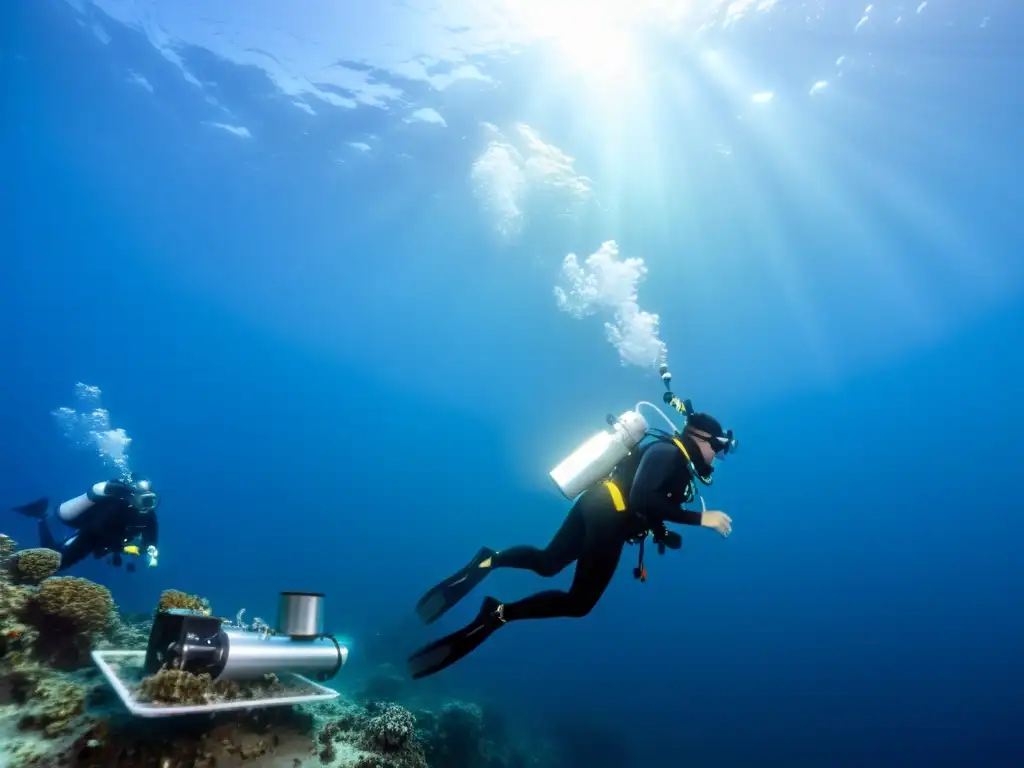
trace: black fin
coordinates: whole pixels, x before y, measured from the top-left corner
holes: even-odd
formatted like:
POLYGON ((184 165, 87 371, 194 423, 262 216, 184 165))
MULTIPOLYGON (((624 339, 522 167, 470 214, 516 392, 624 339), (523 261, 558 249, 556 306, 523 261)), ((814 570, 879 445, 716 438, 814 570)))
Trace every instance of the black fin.
POLYGON ((466 566, 431 589, 421 597, 416 606, 417 613, 424 624, 431 624, 453 607, 480 583, 493 568, 481 565, 497 553, 483 546, 466 566))
POLYGON ((414 680, 434 674, 448 667, 464 657, 481 645, 491 634, 505 623, 499 615, 500 602, 494 598, 486 597, 476 619, 465 627, 418 650, 408 660, 409 671, 414 680))
POLYGON ((13 510, 28 517, 35 519, 43 519, 46 515, 49 504, 48 498, 42 498, 28 504, 12 508, 13 510))

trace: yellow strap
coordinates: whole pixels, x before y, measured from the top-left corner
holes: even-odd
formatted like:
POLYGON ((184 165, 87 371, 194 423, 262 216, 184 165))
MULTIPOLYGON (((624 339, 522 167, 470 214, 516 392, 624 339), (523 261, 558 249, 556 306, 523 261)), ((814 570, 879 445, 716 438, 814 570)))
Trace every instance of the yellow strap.
POLYGON ((692 461, 692 460, 688 453, 686 449, 679 439, 672 437, 673 441, 675 444, 681 451, 688 461, 692 461))
POLYGON ((626 505, 620 489, 611 481, 605 481, 604 483, 609 493, 616 511, 621 512, 625 511, 626 505))
MULTIPOLYGON (((616 511, 621 512, 626 511, 626 504, 623 496, 619 488, 611 480, 605 480, 604 484, 609 493, 616 511)), ((688 461, 691 461, 689 454, 681 441, 676 438, 672 438, 675 444, 684 455, 688 461)))

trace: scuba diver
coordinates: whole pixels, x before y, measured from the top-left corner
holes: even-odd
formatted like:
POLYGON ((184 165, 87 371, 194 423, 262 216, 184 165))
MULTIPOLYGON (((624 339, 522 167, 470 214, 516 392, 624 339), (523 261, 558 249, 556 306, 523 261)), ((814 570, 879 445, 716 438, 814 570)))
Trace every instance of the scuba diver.
MULTIPOLYGON (((475 619, 467 626, 418 650, 409 659, 409 671, 414 679, 437 673, 470 653, 499 628, 512 621, 586 616, 595 606, 612 580, 625 544, 639 544, 639 558, 633 577, 645 582, 644 543, 649 534, 660 552, 681 547, 682 537, 665 526, 671 523, 709 528, 728 538, 732 519, 722 511, 693 511, 680 508, 698 497, 695 479, 710 486, 716 460, 736 451, 732 430, 724 431, 719 421, 706 413, 693 413, 689 401, 681 401, 668 391, 664 400, 688 417, 682 431, 649 430, 639 411, 629 411, 618 418, 607 417, 615 432, 602 432, 586 443, 550 474, 566 496, 576 500, 563 523, 545 549, 520 545, 499 551, 481 548, 466 566, 427 592, 415 607, 423 624, 432 623, 449 610, 496 568, 524 569, 551 578, 576 561, 575 574, 569 591, 547 590, 514 602, 504 603, 488 595, 475 619)), ((662 365, 666 389, 671 376, 662 365)))
MULTIPOLYGON (((138 556, 145 551, 148 567, 157 566, 158 524, 156 510, 159 500, 149 480, 130 477, 126 479, 114 479, 96 483, 83 494, 63 502, 53 510, 54 516, 77 532, 59 542, 54 538, 48 526, 47 515, 49 500, 44 498, 16 508, 15 511, 39 521, 40 546, 57 551, 61 556, 60 571, 66 570, 90 555, 98 559, 112 554, 111 564, 118 568, 122 563, 122 554, 138 556)), ((128 563, 127 570, 135 571, 134 564, 128 563)))

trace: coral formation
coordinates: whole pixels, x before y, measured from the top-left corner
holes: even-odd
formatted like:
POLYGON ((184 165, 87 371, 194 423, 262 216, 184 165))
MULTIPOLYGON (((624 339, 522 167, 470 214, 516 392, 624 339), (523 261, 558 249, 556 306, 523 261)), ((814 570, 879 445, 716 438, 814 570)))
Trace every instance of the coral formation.
POLYGON ((34 627, 37 633, 32 643, 32 651, 37 658, 55 667, 67 670, 77 669, 89 663, 89 654, 97 637, 112 625, 114 602, 107 588, 78 577, 52 577, 45 580, 29 595, 21 615, 24 621, 34 627))
POLYGON ((113 607, 113 600, 107 588, 79 577, 56 577, 43 580, 32 601, 47 619, 62 622, 66 628, 76 633, 94 633, 106 629, 111 622, 113 607))
MULTIPOLYGON (((67 730, 73 720, 84 712, 85 704, 85 693, 81 686, 68 682, 41 676, 35 680, 30 690, 23 692, 25 701, 33 701, 34 707, 26 712, 19 721, 19 730, 41 730, 48 737, 54 737, 67 730)), ((25 675, 24 680, 29 681, 29 677, 25 675)))
POLYGON ((43 548, 35 548, 18 552, 10 558, 12 564, 11 572, 15 579, 19 583, 36 585, 58 572, 61 562, 61 555, 54 550, 43 548))
POLYGON ((159 599, 157 609, 158 611, 175 610, 173 609, 195 611, 206 613, 210 613, 210 607, 209 602, 205 599, 176 590, 164 590, 159 599))
POLYGON ((152 618, 150 614, 122 615, 115 612, 106 632, 96 639, 94 647, 98 650, 146 650, 150 631, 152 618))
POLYGON ((203 704, 218 698, 231 699, 237 695, 238 686, 228 682, 214 682, 209 674, 195 675, 183 670, 161 669, 157 673, 142 680, 138 697, 140 701, 173 704, 203 704))
POLYGON ((114 607, 108 590, 85 580, 45 576, 46 562, 55 563, 48 550, 16 551, 16 545, 7 537, 0 537, 0 717, 0 765, 28 766, 49 764, 54 754, 66 747, 90 720, 85 713, 89 691, 95 687, 95 681, 86 674, 63 671, 58 666, 80 667, 93 641, 108 625, 114 607))
POLYGON ((388 703, 372 705, 371 709, 372 715, 363 731, 369 739, 371 748, 376 747, 385 752, 402 750, 415 739, 415 719, 409 711, 397 705, 388 703))
MULTIPOLYGON (((344 698, 304 706, 246 710, 201 717, 135 718, 126 712, 99 672, 90 666, 87 651, 92 648, 145 649, 153 615, 120 615, 107 589, 86 580, 72 577, 42 577, 37 585, 21 581, 16 563, 25 557, 7 537, 0 536, 0 767, 139 768, 226 768, 235 767, 353 768, 539 768, 543 764, 523 746, 518 751, 492 727, 479 707, 452 701, 438 711, 411 710, 389 701, 354 702, 344 698)), ((165 669, 147 678, 140 673, 135 696, 153 703, 194 703, 295 693, 272 674, 255 685, 212 681, 209 676, 165 669)), ((161 596, 161 606, 209 610, 205 600, 171 590, 161 596)), ((397 693, 397 679, 388 684, 397 693)))
POLYGON ((324 720, 318 729, 319 755, 323 765, 357 768, 428 768, 423 745, 416 730, 414 715, 404 708, 392 703, 374 703, 364 708, 350 704, 321 705, 318 711, 324 720))
POLYGON ((189 705, 240 700, 257 700, 282 696, 298 696, 317 692, 306 683, 293 683, 290 678, 288 686, 281 682, 275 674, 268 674, 259 680, 247 680, 244 686, 229 680, 214 681, 209 674, 193 674, 183 670, 163 668, 154 674, 143 678, 138 685, 136 697, 141 702, 171 705, 189 705))

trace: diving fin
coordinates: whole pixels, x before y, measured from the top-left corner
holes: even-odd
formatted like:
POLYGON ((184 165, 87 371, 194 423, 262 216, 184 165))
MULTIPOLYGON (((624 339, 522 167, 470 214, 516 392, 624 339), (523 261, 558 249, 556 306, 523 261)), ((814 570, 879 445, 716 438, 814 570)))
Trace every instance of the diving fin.
POLYGON ((491 560, 497 552, 482 546, 469 564, 425 593, 417 603, 416 611, 424 625, 435 621, 454 606, 479 584, 492 569, 491 560))
POLYGON ((48 498, 42 498, 28 504, 20 506, 14 507, 13 511, 34 519, 41 519, 45 518, 49 504, 48 498))
POLYGON ((493 597, 486 597, 476 618, 467 626, 416 651, 408 660, 409 671, 414 680, 437 673, 458 661, 480 646, 491 634, 506 623, 502 615, 503 605, 493 597))

